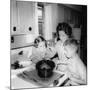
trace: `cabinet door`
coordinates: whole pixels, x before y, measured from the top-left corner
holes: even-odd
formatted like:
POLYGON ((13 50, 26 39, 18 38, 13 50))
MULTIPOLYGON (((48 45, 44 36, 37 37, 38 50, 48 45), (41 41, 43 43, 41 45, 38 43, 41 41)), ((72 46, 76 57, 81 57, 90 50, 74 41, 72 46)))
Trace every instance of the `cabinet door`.
POLYGON ((17 29, 19 34, 30 34, 28 33, 32 34, 34 31, 34 17, 35 11, 34 10, 35 6, 34 8, 34 4, 35 3, 31 2, 26 1, 28 2, 24 1, 17 1, 17 19, 18 17, 17 21, 18 20, 17 24, 18 22, 17 29))
POLYGON ((37 30, 38 21, 35 19, 39 19, 35 17, 38 15, 36 15, 37 13, 36 12, 37 8, 37 4, 34 2, 26 1, 22 1, 10 0, 12 1, 11 4, 11 34, 15 35, 19 34, 17 35, 26 34, 34 34, 37 30))
POLYGON ((9 0, 11 1, 10 4, 10 27, 11 35, 17 32, 17 29, 16 31, 17 28, 16 29, 17 26, 17 15, 16 4, 16 0, 9 0))

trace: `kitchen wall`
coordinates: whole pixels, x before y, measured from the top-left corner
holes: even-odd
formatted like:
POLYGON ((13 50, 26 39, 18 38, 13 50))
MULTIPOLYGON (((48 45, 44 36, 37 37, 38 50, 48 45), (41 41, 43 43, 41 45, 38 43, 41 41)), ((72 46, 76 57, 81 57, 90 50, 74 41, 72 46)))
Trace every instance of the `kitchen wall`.
MULTIPOLYGON (((65 22, 69 23, 72 27, 72 29, 74 25, 80 25, 81 24, 80 9, 80 7, 78 12, 77 10, 79 9, 75 8, 77 9, 73 9, 76 7, 72 8, 74 6, 68 7, 68 5, 64 6, 66 5, 58 4, 47 4, 45 7, 45 11, 46 11, 45 14, 45 19, 46 17, 45 22, 45 26, 44 30, 45 38, 48 39, 52 39, 53 36, 52 35, 53 32, 56 32, 56 28, 59 22, 65 22), (46 10, 47 9, 47 12, 46 10)), ((78 30, 81 28, 76 26, 75 28, 80 28, 78 30)))
POLYGON ((10 58, 11 60, 11 64, 12 64, 16 61, 22 61, 23 60, 24 61, 29 59, 32 54, 32 46, 30 47, 21 48, 17 49, 11 50, 10 58), (22 52, 22 54, 18 54, 21 53, 22 52))
POLYGON ((44 11, 45 15, 44 20, 44 36, 46 40, 48 40, 52 39, 52 21, 53 23, 52 18, 52 5, 51 4, 47 4, 44 8, 45 13, 44 11))
POLYGON ((61 18, 62 20, 58 20, 61 19, 59 18, 60 16, 63 17, 61 14, 57 14, 59 13, 58 10, 58 5, 56 4, 52 4, 52 32, 56 32, 56 27, 59 22, 60 21, 62 22, 63 19, 64 18, 61 18))
POLYGON ((58 5, 56 4, 47 4, 45 7, 44 5, 45 9, 44 7, 45 11, 45 19, 44 23, 45 21, 44 28, 45 26, 44 31, 44 35, 46 40, 48 40, 52 39, 53 36, 52 35, 53 32, 56 32, 56 28, 59 22, 63 22, 64 20, 64 15, 63 11, 65 11, 61 9, 64 9, 62 7, 58 7, 58 5), (61 12, 62 12, 62 13, 61 14, 61 12))

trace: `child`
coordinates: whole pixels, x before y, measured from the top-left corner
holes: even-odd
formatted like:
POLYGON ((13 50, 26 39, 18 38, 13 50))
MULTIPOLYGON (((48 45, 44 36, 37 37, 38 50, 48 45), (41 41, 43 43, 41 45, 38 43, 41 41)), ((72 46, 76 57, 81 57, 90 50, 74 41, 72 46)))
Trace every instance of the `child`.
POLYGON ((23 63, 22 61, 21 64, 26 65, 24 64, 28 65, 31 61, 34 66, 38 61, 40 61, 44 59, 49 60, 52 56, 53 58, 54 53, 53 55, 53 51, 52 48, 47 46, 47 42, 46 41, 42 36, 38 36, 34 41, 34 46, 32 48, 32 55, 29 56, 29 60, 28 61, 23 63))
POLYGON ((58 67, 59 70, 66 73, 66 75, 69 79, 69 82, 67 82, 71 85, 72 84, 73 85, 86 84, 86 68, 84 64, 80 58, 77 53, 78 49, 78 44, 76 40, 74 39, 68 39, 70 40, 66 40, 64 43, 64 53, 67 59, 68 60, 60 62, 59 66, 58 67))
POLYGON ((32 50, 32 56, 31 54, 30 58, 34 64, 35 63, 36 63, 44 58, 47 46, 46 40, 41 36, 38 36, 34 41, 34 46, 32 50))
POLYGON ((32 61, 33 62, 36 64, 38 61, 45 59, 47 60, 48 58, 48 60, 52 57, 53 57, 54 54, 53 53, 52 47, 50 47, 47 45, 47 41, 41 36, 39 36, 35 39, 34 43, 35 47, 33 47, 32 52, 32 56, 31 54, 30 58, 32 61))
POLYGON ((69 64, 68 67, 69 71, 72 73, 72 77, 76 77, 71 79, 73 80, 78 83, 80 82, 78 81, 80 80, 76 79, 78 75, 79 77, 79 79, 82 80, 82 83, 86 84, 86 67, 83 62, 80 58, 77 52, 78 52, 78 45, 77 40, 73 39, 69 40, 67 40, 64 44, 65 55, 68 59, 69 64))
POLYGON ((28 60, 26 61, 22 61, 18 64, 25 66, 23 67, 29 67, 27 66, 34 67, 35 69, 35 65, 38 61, 42 60, 43 56, 44 57, 46 50, 47 45, 46 47, 46 41, 42 36, 38 36, 34 41, 34 46, 32 48, 32 55, 30 51, 30 56, 28 56, 28 60))

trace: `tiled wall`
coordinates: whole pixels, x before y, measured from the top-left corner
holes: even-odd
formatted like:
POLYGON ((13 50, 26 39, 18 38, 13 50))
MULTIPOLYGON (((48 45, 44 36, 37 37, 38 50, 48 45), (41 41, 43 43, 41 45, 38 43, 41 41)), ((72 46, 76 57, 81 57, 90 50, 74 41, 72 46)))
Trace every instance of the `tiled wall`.
MULTIPOLYGON (((25 58, 29 58, 32 53, 32 47, 26 47, 26 48, 14 49, 14 50, 11 50, 10 57, 11 58, 11 64, 13 64, 15 61, 22 59, 21 60, 25 58), (22 54, 19 54, 20 52, 22 52, 22 54), (21 59, 21 58, 23 58, 21 59)), ((26 59, 25 60, 26 60, 26 59)))

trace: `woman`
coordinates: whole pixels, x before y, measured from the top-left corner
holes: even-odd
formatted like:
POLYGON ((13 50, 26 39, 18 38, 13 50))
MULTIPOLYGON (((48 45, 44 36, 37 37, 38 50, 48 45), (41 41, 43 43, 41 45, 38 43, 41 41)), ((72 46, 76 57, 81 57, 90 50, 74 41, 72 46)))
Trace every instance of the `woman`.
POLYGON ((55 51, 58 55, 58 59, 53 59, 57 66, 56 67, 55 72, 57 72, 61 74, 65 74, 64 77, 59 80, 59 79, 56 81, 59 83, 55 86, 58 86, 62 84, 67 78, 66 72, 62 72, 66 69, 66 65, 65 62, 67 61, 67 57, 65 56, 64 47, 64 42, 69 39, 72 38, 72 29, 69 25, 69 24, 62 22, 64 23, 59 23, 56 29, 57 35, 57 41, 55 47, 55 51))
POLYGON ((57 32, 57 42, 55 46, 55 48, 59 58, 59 61, 65 61, 66 59, 65 55, 64 54, 64 46, 63 45, 65 41, 72 37, 72 29, 69 25, 69 24, 62 22, 64 23, 59 23, 56 30, 57 32))

